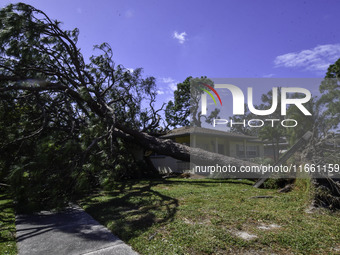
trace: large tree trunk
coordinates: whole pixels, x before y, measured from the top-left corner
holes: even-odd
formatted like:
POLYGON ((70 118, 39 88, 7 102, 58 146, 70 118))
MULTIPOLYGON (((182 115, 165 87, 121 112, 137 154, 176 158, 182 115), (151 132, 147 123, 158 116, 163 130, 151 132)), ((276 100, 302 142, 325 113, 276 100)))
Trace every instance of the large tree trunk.
MULTIPOLYGON (((235 166, 239 170, 241 166, 259 166, 251 162, 245 161, 216 153, 211 152, 198 148, 194 148, 181 144, 175 142, 169 139, 163 139, 152 136, 145 133, 130 129, 125 127, 121 125, 116 125, 116 128, 120 130, 121 137, 125 137, 125 139, 129 139, 126 135, 127 133, 129 137, 130 142, 132 140, 137 143, 142 147, 146 149, 151 150, 160 154, 170 156, 176 159, 185 161, 193 163, 199 166, 235 166)), ((235 173, 228 174, 224 172, 223 176, 226 177, 249 178, 249 174, 235 173)), ((257 178, 261 175, 253 173, 255 174, 252 174, 253 178, 257 178)))

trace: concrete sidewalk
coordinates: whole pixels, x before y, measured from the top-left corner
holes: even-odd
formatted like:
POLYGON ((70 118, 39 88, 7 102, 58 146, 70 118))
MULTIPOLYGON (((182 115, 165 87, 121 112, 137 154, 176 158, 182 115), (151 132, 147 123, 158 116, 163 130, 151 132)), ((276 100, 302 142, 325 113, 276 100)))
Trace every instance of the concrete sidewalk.
POLYGON ((139 255, 126 244, 117 237, 112 234, 108 229, 101 225, 79 207, 77 206, 72 206, 59 213, 41 212, 37 214, 27 215, 17 215, 16 220, 16 229, 18 252, 19 255, 41 255, 54 254, 58 255, 87 254, 95 255, 99 254, 104 255, 108 254, 113 255, 139 255))

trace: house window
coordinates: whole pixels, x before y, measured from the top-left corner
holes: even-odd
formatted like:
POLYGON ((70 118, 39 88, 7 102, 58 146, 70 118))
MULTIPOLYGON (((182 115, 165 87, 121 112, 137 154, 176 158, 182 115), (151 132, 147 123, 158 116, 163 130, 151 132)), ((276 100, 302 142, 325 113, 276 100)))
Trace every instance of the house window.
POLYGON ((258 154, 258 146, 250 145, 248 146, 247 147, 247 156, 256 157, 258 154))
MULTIPOLYGON (((258 150, 259 152, 258 146, 253 145, 250 145, 246 146, 246 156, 249 157, 255 157, 259 155, 258 150)), ((237 147, 237 156, 239 157, 243 157, 245 156, 245 152, 244 145, 238 144, 237 147)))

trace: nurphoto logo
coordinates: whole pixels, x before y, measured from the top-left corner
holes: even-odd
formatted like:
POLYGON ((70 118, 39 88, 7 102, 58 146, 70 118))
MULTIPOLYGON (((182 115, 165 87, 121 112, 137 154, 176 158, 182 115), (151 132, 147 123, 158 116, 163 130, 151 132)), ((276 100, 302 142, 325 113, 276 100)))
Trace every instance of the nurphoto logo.
MULTIPOLYGON (((312 116, 311 112, 303 105, 309 102, 312 97, 310 90, 306 88, 293 86, 290 87, 286 86, 282 87, 272 86, 270 92, 272 96, 270 107, 265 109, 259 109, 255 106, 256 98, 254 98, 254 91, 253 87, 242 88, 247 90, 247 97, 239 86, 227 83, 216 83, 212 86, 202 82, 194 85, 199 88, 199 90, 204 92, 200 96, 200 104, 201 116, 206 116, 209 109, 207 95, 213 100, 215 107, 218 106, 216 98, 217 97, 220 103, 220 107, 230 108, 230 105, 222 105, 222 100, 228 103, 228 102, 232 100, 232 115, 245 115, 246 110, 245 108, 247 105, 249 112, 256 116, 268 116, 279 110, 281 116, 286 116, 288 107, 295 105, 300 112, 306 116, 312 116), (224 91, 223 97, 222 95, 217 91, 224 91)), ((263 118, 244 119, 240 121, 236 122, 232 119, 220 118, 214 118, 212 122, 212 126, 215 127, 218 125, 228 125, 232 127, 236 125, 241 125, 251 127, 261 127, 265 125, 269 125, 273 128, 277 123, 284 127, 296 127, 298 123, 297 119, 287 118, 282 119, 272 118, 267 119, 263 118)), ((261 89, 261 84, 256 87, 261 89)))

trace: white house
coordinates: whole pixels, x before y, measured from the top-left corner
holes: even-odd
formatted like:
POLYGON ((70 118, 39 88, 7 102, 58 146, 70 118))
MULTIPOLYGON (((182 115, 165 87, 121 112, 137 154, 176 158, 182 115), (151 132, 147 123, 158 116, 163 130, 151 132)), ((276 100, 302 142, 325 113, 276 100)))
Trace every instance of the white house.
MULTIPOLYGON (((192 147, 197 147, 208 151, 222 154, 228 156, 243 159, 247 159, 259 157, 263 157, 264 153, 264 147, 262 141, 256 137, 233 133, 217 130, 198 127, 191 127, 187 126, 171 130, 168 134, 161 136, 161 138, 174 140, 176 142, 191 146, 192 147)), ((188 162, 180 161, 168 156, 153 154, 151 159, 155 167, 162 173, 171 172, 180 172, 190 169, 188 162)))

